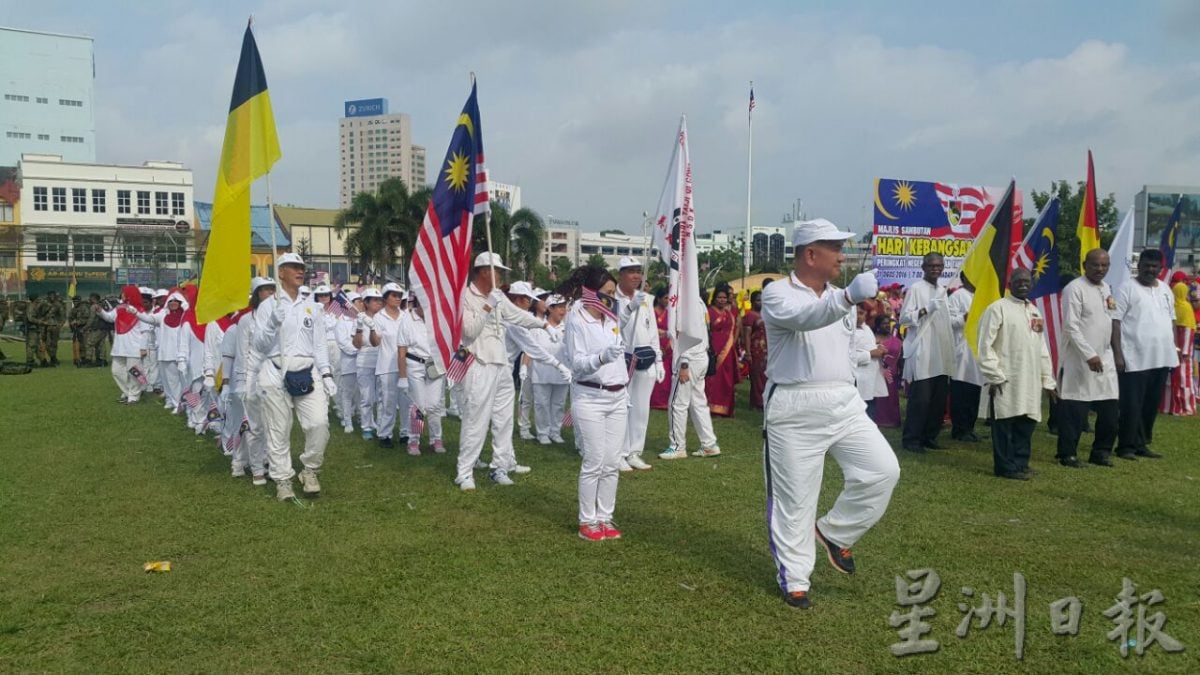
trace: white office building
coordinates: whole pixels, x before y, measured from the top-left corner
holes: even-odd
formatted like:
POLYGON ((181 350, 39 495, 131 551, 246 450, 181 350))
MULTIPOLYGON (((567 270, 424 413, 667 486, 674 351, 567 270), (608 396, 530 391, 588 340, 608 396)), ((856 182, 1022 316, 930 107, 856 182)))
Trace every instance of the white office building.
POLYGON ((19 163, 22 250, 21 263, 27 292, 39 293, 52 289, 64 291, 70 278, 77 278, 79 293, 108 292, 125 283, 158 287, 171 286, 190 277, 194 269, 193 206, 193 172, 174 161, 147 161, 140 167, 67 162, 59 155, 24 154, 19 163))
POLYGON ((94 63, 92 38, 0 27, 0 166, 15 166, 24 153, 55 154, 70 162, 94 163, 96 159, 96 140, 94 106, 94 63))
POLYGON ((399 177, 412 192, 426 185, 426 151, 424 147, 412 144, 411 119, 407 113, 389 114, 387 99, 378 98, 344 102, 344 117, 339 120, 340 160, 339 204, 342 209, 347 208, 356 194, 363 192, 375 192, 381 182, 389 178, 399 177))
POLYGON ((510 214, 522 208, 521 189, 519 186, 500 183, 489 180, 487 184, 489 193, 489 199, 502 205, 507 209, 510 214))

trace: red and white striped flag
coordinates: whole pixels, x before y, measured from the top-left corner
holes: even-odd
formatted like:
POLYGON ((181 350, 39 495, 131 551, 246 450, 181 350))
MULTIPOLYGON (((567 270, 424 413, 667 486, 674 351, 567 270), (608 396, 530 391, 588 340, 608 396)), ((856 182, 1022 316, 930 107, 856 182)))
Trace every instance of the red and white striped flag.
POLYGON ((409 276, 411 289, 425 309, 426 319, 431 329, 434 346, 432 359, 452 379, 453 356, 461 345, 462 315, 462 298, 471 266, 472 221, 475 214, 488 213, 489 197, 476 88, 473 83, 471 93, 458 119, 443 163, 436 171, 437 179, 413 253, 409 276))
POLYGON ((358 313, 351 303, 348 299, 344 291, 340 291, 332 300, 327 311, 334 316, 340 318, 353 319, 357 318, 358 313))
POLYGON ((562 421, 561 426, 565 428, 573 427, 573 416, 571 410, 567 410, 564 414, 562 421))
POLYGON ((448 366, 446 370, 446 376, 452 383, 461 381, 466 375, 468 371, 475 359, 472 353, 465 349, 460 347, 451 358, 448 366))
POLYGON ((189 389, 182 394, 182 398, 187 407, 194 410, 199 408, 202 404, 201 396, 189 389))
POLYGON ((410 435, 414 437, 420 437, 424 430, 425 424, 425 416, 415 404, 410 406, 409 418, 410 435))

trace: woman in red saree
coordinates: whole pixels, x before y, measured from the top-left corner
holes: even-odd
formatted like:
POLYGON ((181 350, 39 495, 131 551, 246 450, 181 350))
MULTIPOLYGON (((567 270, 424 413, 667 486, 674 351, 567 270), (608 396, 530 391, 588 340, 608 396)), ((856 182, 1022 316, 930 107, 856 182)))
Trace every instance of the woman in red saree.
POLYGON ((667 291, 664 287, 655 292, 655 302, 654 307, 662 356, 662 363, 665 372, 665 376, 662 381, 657 383, 652 391, 650 402, 651 409, 668 410, 670 406, 670 395, 672 383, 673 354, 667 328, 667 291))
POLYGON ((751 309, 743 316, 741 324, 742 328, 743 349, 748 359, 750 387, 750 409, 755 410, 763 410, 763 395, 765 388, 766 377, 765 373, 767 352, 765 325, 761 317, 761 291, 753 291, 750 296, 751 309))
POLYGON ((739 330, 737 311, 731 304, 731 289, 723 284, 716 288, 713 297, 713 302, 708 309, 708 326, 710 349, 715 356, 716 366, 712 375, 705 378, 705 390, 711 414, 724 417, 732 417, 734 412, 735 389, 739 379, 737 346, 739 330))

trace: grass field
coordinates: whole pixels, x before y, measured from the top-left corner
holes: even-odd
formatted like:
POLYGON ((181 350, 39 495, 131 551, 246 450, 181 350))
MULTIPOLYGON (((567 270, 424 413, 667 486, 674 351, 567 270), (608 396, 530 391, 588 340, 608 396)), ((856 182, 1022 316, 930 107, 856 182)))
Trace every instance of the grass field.
MULTIPOLYGON (((799 612, 780 602, 766 542, 758 415, 739 409, 737 419, 716 421, 723 456, 655 463, 653 471, 622 476, 616 515, 626 539, 589 545, 574 536, 578 459, 572 450, 518 442, 518 456, 535 470, 506 489, 481 479, 476 494, 461 494, 451 482, 458 422, 448 422, 449 455, 413 458, 333 429, 319 498, 306 507, 274 502, 272 489, 229 478, 227 459, 148 399, 136 407, 121 406, 107 369, 74 369, 67 366, 0 379, 0 672, 640 672, 1003 673, 1200 672, 1200 419, 1161 418, 1156 447, 1166 459, 1119 463, 1114 469, 1069 470, 1052 463, 1053 439, 1038 428, 1031 483, 993 479, 987 445, 953 445, 946 452, 901 456, 902 475, 888 514, 855 548, 859 573, 841 577, 820 556, 814 576, 814 610, 799 612), (1120 591, 1123 577, 1165 594, 1166 630, 1188 649, 1169 655, 1157 647, 1124 660, 1105 635, 1114 625, 1102 615, 1120 591), (895 575, 932 566, 943 580, 930 621, 940 652, 897 660, 888 650, 899 639, 887 621, 896 606, 895 575), (956 637, 962 588, 1012 597, 1014 571, 1027 578, 1025 662, 1015 661, 1013 623, 956 637), (1054 636, 1050 629, 1048 603, 1073 594, 1084 607, 1078 636, 1054 636), (174 571, 146 575, 142 563, 170 559, 174 571)), ((832 460, 826 473, 823 509, 834 499, 842 477, 832 460)), ((665 419, 653 413, 649 446, 665 445, 665 419)))

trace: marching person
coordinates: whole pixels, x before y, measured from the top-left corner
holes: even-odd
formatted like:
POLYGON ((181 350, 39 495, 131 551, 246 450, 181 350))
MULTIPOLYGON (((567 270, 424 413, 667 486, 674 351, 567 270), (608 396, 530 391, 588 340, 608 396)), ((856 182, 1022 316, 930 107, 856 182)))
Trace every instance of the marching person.
POLYGON ((340 362, 338 369, 339 393, 336 398, 340 401, 338 411, 344 432, 348 434, 354 431, 353 420, 359 404, 359 391, 357 381, 357 357, 359 350, 354 344, 353 339, 356 332, 356 319, 364 310, 363 300, 357 292, 352 291, 345 294, 345 300, 353 309, 353 319, 350 314, 341 315, 335 325, 335 334, 338 351, 337 357, 340 362))
MULTIPOLYGON (((147 335, 147 341, 155 346, 152 350, 148 350, 146 361, 147 378, 153 391, 158 394, 163 395, 163 377, 159 362, 160 360, 157 354, 157 341, 158 335, 157 326, 153 326, 153 335, 147 335)), ((169 295, 168 289, 158 289, 154 291, 152 309, 148 310, 153 314, 162 316, 167 310, 166 306, 169 295)))
MULTIPOLYGON (((413 404, 423 418, 433 451, 439 455, 445 452, 442 437, 442 420, 444 416, 445 380, 444 374, 438 372, 432 359, 433 343, 423 310, 416 295, 409 296, 409 307, 402 316, 398 334, 398 357, 400 378, 413 404)), ((420 434, 418 428, 413 428, 410 420, 407 454, 415 456, 420 455, 420 434)))
POLYGON ((950 379, 950 395, 951 439, 977 443, 980 439, 974 430, 978 417, 983 381, 976 358, 965 336, 965 323, 973 300, 974 288, 964 273, 960 273, 962 286, 948 297, 947 301, 954 341, 954 357, 955 367, 950 379))
POLYGON ((876 297, 878 283, 871 271, 857 275, 844 290, 829 283, 838 276, 845 257, 841 247, 855 234, 841 231, 825 218, 798 223, 793 232, 794 268, 788 279, 773 283, 762 292, 762 313, 768 340, 767 389, 764 417, 764 451, 769 539, 785 603, 801 609, 811 608, 810 580, 815 558, 815 542, 821 543, 831 564, 841 573, 852 574, 856 569, 851 547, 883 516, 899 476, 899 466, 891 447, 865 412, 866 406, 856 391, 851 353, 857 303, 876 297), (816 514, 826 453, 839 462, 845 485, 830 511, 817 521, 816 514))
POLYGON ((678 356, 675 368, 676 378, 673 388, 669 413, 669 447, 658 454, 659 459, 669 460, 686 458, 687 422, 690 417, 700 442, 700 448, 692 454, 697 457, 718 457, 721 451, 714 431, 706 395, 705 380, 709 362, 707 331, 701 341, 678 356))
POLYGON ((370 327, 370 344, 377 349, 375 373, 376 381, 376 394, 378 398, 376 435, 379 447, 390 449, 394 447, 392 438, 400 416, 400 443, 406 445, 409 439, 409 409, 411 405, 406 392, 408 387, 407 379, 401 384, 400 371, 398 361, 398 335, 400 322, 404 314, 401 305, 404 298, 404 290, 397 284, 389 281, 382 289, 384 308, 375 314, 373 323, 370 327))
POLYGON ((474 259, 471 281, 464 290, 462 301, 462 345, 474 358, 465 376, 455 387, 459 392, 458 399, 462 420, 455 482, 464 491, 473 491, 475 487, 472 471, 479 457, 490 425, 492 437, 492 457, 489 476, 498 485, 512 485, 509 472, 523 472, 529 469, 517 464, 513 444, 514 386, 505 341, 506 326, 510 325, 533 329, 545 327, 545 321, 517 308, 497 285, 503 282, 503 274, 509 270, 498 255, 483 251, 474 259))
POLYGON ((265 358, 259 379, 268 445, 271 478, 276 484, 276 497, 280 502, 294 497, 291 479, 295 474, 289 448, 294 411, 305 436, 305 448, 299 459, 305 468, 298 475, 305 495, 316 496, 322 490, 317 476, 323 462, 328 436, 328 397, 337 395, 337 388, 332 376, 325 344, 325 326, 320 306, 301 297, 298 291, 304 277, 306 267, 302 258, 293 252, 278 257, 278 291, 259 306, 265 321, 256 328, 253 345, 265 358))
MULTIPOLYGON (((121 393, 118 402, 131 405, 138 403, 142 391, 136 375, 142 355, 140 324, 138 313, 142 312, 141 297, 136 286, 127 285, 122 288, 122 302, 114 309, 102 309, 97 306, 95 310, 97 315, 116 326, 110 358, 112 375, 121 393)), ((36 328, 31 326, 31 331, 36 328)))
MULTIPOLYGON (((531 380, 531 372, 535 366, 549 367, 558 373, 558 379, 570 382, 570 369, 557 358, 555 349, 548 349, 544 340, 535 339, 534 334, 546 334, 544 330, 530 330, 522 326, 508 325, 505 331, 505 345, 510 359, 515 365, 519 357, 518 379, 521 384, 522 396, 528 395, 532 403, 533 387, 531 380)), ((519 309, 529 312, 538 301, 536 290, 527 282, 517 281, 512 283, 507 293, 508 300, 519 309)), ((525 441, 534 439, 527 426, 526 433, 520 435, 525 441)), ((518 464, 514 472, 525 473, 528 469, 518 464)), ((544 315, 535 314, 540 319, 544 319, 544 315)))
MULTIPOLYGON (((314 301, 322 307, 326 328, 326 346, 329 360, 335 382, 341 382, 341 365, 340 350, 337 342, 338 326, 345 321, 329 310, 333 300, 333 293, 331 287, 327 285, 320 285, 314 290, 313 297, 314 301)), ((332 397, 331 404, 341 420, 346 418, 341 409, 341 396, 332 397)))
POLYGON ((235 447, 231 462, 232 475, 239 478, 248 469, 252 477, 252 484, 258 486, 265 485, 269 469, 269 460, 264 402, 260 384, 263 367, 275 367, 264 362, 263 355, 254 348, 254 336, 259 326, 266 323, 268 317, 260 310, 263 301, 272 296, 276 290, 276 284, 272 278, 257 277, 253 280, 251 287, 250 311, 239 319, 235 347, 237 354, 234 368, 235 386, 234 393, 241 398, 244 421, 238 428, 242 435, 241 442, 235 447))
POLYGON ((193 402, 187 407, 188 426, 198 435, 203 434, 208 425, 207 417, 209 392, 204 388, 204 372, 205 338, 207 326, 198 322, 195 313, 198 295, 198 288, 192 284, 183 289, 189 305, 184 314, 185 329, 181 333, 180 349, 176 364, 182 376, 183 392, 182 397, 193 402))
MULTIPOLYGON (((539 443, 544 445, 565 443, 562 437, 562 424, 565 412, 565 406, 571 378, 569 373, 564 374, 561 370, 541 362, 534 362, 531 368, 530 378, 534 399, 534 419, 539 443)), ((565 327, 563 323, 566 313, 566 298, 557 294, 551 294, 547 299, 547 329, 540 331, 532 331, 533 337, 541 347, 561 362, 570 362, 565 352, 565 327)))
POLYGON ((653 305, 653 297, 642 290, 643 274, 642 263, 635 258, 626 256, 619 261, 618 282, 615 296, 618 302, 623 343, 627 349, 626 360, 631 363, 632 369, 628 387, 629 412, 627 420, 626 435, 620 466, 621 471, 647 470, 652 467, 642 459, 649 419, 650 398, 654 388, 665 376, 659 344, 656 318, 653 305))
POLYGON ((362 439, 370 441, 374 439, 376 423, 376 406, 378 402, 377 381, 375 373, 378 360, 378 347, 372 342, 370 337, 375 328, 374 318, 383 307, 383 299, 378 289, 371 287, 363 292, 364 311, 358 314, 352 344, 357 350, 356 361, 357 383, 359 402, 359 415, 362 439))
POLYGON ((1032 286, 1032 276, 1028 270, 1018 269, 1011 272, 1009 279, 1009 295, 990 304, 981 316, 977 349, 979 366, 986 384, 986 392, 982 395, 981 412, 992 422, 991 433, 995 476, 1008 479, 1028 480, 1032 433, 1041 417, 1043 389, 1056 400, 1056 384, 1048 348, 1044 336, 1044 321, 1037 308, 1028 299, 1032 286))
POLYGON ((186 300, 180 292, 173 292, 168 296, 164 312, 151 314, 151 319, 156 331, 157 358, 159 362, 158 370, 162 381, 164 396, 164 408, 171 411, 173 415, 181 412, 183 385, 183 375, 175 364, 182 354, 180 345, 187 345, 182 340, 182 331, 186 329, 184 318, 186 300))
POLYGON ((1160 413, 1181 416, 1191 416, 1196 414, 1196 388, 1193 365, 1193 349, 1196 326, 1196 315, 1189 298, 1190 290, 1187 281, 1187 274, 1181 271, 1175 271, 1168 286, 1175 299, 1175 318, 1174 333, 1179 363, 1170 373, 1161 404, 1160 413))
POLYGON ((947 292, 938 282, 944 268, 944 257, 937 253, 927 253, 922 260, 923 278, 909 288, 900 311, 900 324, 907 329, 903 343, 904 368, 903 379, 909 383, 907 412, 902 432, 902 448, 919 453, 943 448, 936 442, 946 411, 950 375, 954 372, 954 346, 947 292))
MULTIPOLYGON (((521 361, 518 370, 518 410, 517 417, 518 435, 524 440, 536 440, 533 431, 533 387, 531 377, 535 361, 527 354, 521 351, 520 356, 521 361)), ((547 314, 544 300, 549 294, 543 289, 531 287, 532 296, 528 310, 539 319, 545 320, 547 314)), ((516 304, 510 289, 510 299, 516 304)), ((510 340, 506 340, 506 346, 511 347, 510 340)), ((511 334, 511 329, 506 335, 511 334)))
POLYGON ((1116 294, 1116 311, 1113 317, 1113 347, 1115 364, 1118 374, 1120 415, 1117 454, 1119 458, 1132 460, 1137 457, 1160 458, 1160 454, 1149 449, 1160 404, 1170 370, 1178 365, 1178 352, 1174 337, 1174 297, 1166 285, 1158 279, 1163 263, 1163 253, 1157 249, 1146 248, 1139 257, 1134 282, 1123 284, 1116 294))
POLYGON ((1110 266, 1110 254, 1099 248, 1087 252, 1084 262, 1084 276, 1075 279, 1063 289, 1061 304, 1063 327, 1059 347, 1060 376, 1057 410, 1058 429, 1057 444, 1057 459, 1064 467, 1083 468, 1077 457, 1077 446, 1091 409, 1096 411, 1095 435, 1088 462, 1100 466, 1112 466, 1111 456, 1117 435, 1119 415, 1119 395, 1117 374, 1112 347, 1113 315, 1116 309, 1116 301, 1109 286, 1104 280, 1110 266))
POLYGON ((614 293, 617 283, 604 267, 585 266, 575 270, 560 291, 569 296, 579 294, 580 300, 573 309, 565 330, 565 352, 571 365, 572 383, 572 407, 576 433, 580 436, 583 455, 579 478, 578 510, 579 536, 588 541, 619 539, 622 535, 613 522, 621 456, 625 448, 629 401, 626 387, 629 377, 625 359, 626 348, 622 340, 614 293))

